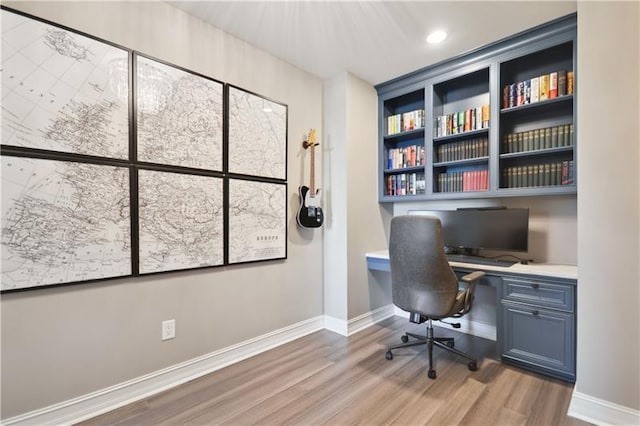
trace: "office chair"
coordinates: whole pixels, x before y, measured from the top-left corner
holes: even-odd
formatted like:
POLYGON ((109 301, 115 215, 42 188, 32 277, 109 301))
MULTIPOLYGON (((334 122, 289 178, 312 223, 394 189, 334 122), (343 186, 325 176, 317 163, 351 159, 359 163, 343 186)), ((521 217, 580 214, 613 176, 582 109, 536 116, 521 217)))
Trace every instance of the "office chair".
MULTIPOLYGON (((456 318, 466 314, 471 309, 475 288, 478 280, 485 272, 476 271, 461 278, 467 285, 465 290, 459 290, 459 282, 449 264, 444 252, 440 220, 434 217, 414 215, 392 217, 389 244, 389 253, 391 273, 393 304, 410 313, 410 322, 419 324, 427 322, 426 337, 407 332, 402 337, 402 344, 388 346, 385 356, 390 361, 393 357, 392 350, 412 346, 426 344, 428 348, 429 363, 428 378, 436 379, 436 372, 433 367, 433 345, 437 346, 470 360, 467 367, 474 372, 477 368, 477 362, 475 358, 454 348, 454 339, 434 337, 432 321, 451 317, 456 318), (409 337, 417 339, 409 343, 409 337)), ((460 324, 452 324, 455 328, 459 328, 460 324)))

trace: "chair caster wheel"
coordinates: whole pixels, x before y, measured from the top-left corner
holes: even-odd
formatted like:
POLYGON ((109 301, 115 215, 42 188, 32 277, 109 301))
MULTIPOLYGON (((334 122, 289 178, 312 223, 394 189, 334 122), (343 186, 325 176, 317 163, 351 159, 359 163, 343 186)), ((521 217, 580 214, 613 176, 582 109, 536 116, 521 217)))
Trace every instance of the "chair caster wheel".
POLYGON ((472 361, 468 363, 468 369, 471 371, 476 371, 477 369, 477 365, 476 361, 472 361))
POLYGON ((429 369, 428 372, 428 377, 431 379, 436 379, 436 371, 432 369, 429 369))
POLYGON ((387 360, 391 360, 393 359, 393 355, 391 351, 390 350, 385 353, 385 357, 387 360))
POLYGON ((401 340, 403 343, 407 343, 409 339, 409 338, 406 334, 401 336, 401 340))

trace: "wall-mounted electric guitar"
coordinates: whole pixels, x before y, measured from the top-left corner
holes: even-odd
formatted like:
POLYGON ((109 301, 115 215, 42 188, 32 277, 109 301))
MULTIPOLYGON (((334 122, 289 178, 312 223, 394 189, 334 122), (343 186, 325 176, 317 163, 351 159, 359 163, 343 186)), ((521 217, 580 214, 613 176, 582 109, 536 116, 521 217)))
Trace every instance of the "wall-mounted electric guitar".
POLYGON ((316 142, 316 131, 311 129, 308 136, 308 140, 303 142, 303 147, 311 149, 310 176, 310 187, 304 186, 300 186, 298 191, 299 195, 300 209, 297 215, 296 219, 299 226, 307 228, 315 228, 320 227, 323 223, 324 218, 322 210, 320 206, 320 189, 315 189, 315 172, 314 168, 315 164, 315 146, 320 144, 316 142))

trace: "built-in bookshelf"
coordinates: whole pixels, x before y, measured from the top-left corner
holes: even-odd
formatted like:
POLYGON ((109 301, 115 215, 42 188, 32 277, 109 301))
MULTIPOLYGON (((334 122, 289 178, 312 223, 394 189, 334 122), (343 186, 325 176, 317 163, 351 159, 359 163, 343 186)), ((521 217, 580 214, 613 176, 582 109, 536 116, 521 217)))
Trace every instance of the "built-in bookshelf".
POLYGON ((383 158, 382 171, 384 186, 383 191, 385 197, 403 197, 420 196, 425 194, 425 172, 426 158, 425 135, 425 102, 424 89, 409 92, 398 97, 391 98, 383 103, 383 114, 384 120, 381 120, 381 130, 383 138, 381 157, 383 158))
POLYGON ((379 96, 380 172, 379 201, 394 201, 560 194, 576 194, 576 128, 575 124, 576 82, 576 14, 568 16, 424 69, 376 86, 379 96))

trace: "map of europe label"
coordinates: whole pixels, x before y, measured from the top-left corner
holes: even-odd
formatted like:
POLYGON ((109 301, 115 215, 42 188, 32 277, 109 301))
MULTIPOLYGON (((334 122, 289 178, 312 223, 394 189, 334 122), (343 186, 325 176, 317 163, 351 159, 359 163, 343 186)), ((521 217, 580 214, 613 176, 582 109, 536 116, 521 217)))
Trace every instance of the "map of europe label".
POLYGON ((138 55, 136 59, 137 79, 137 154, 140 161, 218 171, 222 171, 223 119, 223 84, 138 55))
POLYGON ((2 41, 2 66, 0 70, 2 86, 2 144, 16 146, 122 159, 128 158, 129 135, 128 108, 128 52, 110 45, 3 9, 1 13, 2 41))
POLYGON ((8 290, 131 275, 131 249, 129 181, 129 172, 128 168, 59 161, 2 156, 2 232, 1 237, 2 271, 1 290, 8 290))
POLYGON ((156 272, 222 265, 224 261, 224 215, 222 178, 145 170, 139 170, 139 228, 140 254, 139 269, 141 274, 156 272))

